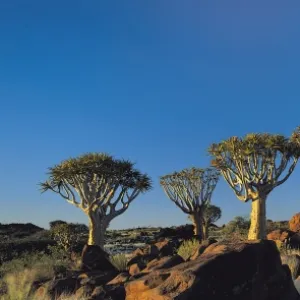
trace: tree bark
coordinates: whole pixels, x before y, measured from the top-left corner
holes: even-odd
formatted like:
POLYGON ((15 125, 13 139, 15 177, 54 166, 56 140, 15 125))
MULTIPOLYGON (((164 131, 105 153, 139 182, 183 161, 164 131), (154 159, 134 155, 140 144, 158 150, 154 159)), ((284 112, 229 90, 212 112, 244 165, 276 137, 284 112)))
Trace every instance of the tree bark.
POLYGON ((194 235, 199 237, 199 240, 202 241, 204 237, 203 234, 203 221, 202 214, 198 212, 196 212, 192 214, 191 217, 194 227, 194 235))
POLYGON ((209 224, 205 222, 204 221, 202 227, 203 225, 203 238, 204 240, 208 239, 208 237, 209 231, 208 233, 209 229, 209 224))
POLYGON ((267 196, 263 196, 253 201, 252 202, 251 219, 251 223, 248 235, 248 240, 252 240, 265 239, 266 237, 266 202, 267 196))
POLYGON ((90 213, 88 217, 89 217, 89 232, 88 245, 97 245, 101 247, 103 249, 105 242, 105 234, 109 224, 109 221, 106 216, 102 216, 96 213, 90 213))

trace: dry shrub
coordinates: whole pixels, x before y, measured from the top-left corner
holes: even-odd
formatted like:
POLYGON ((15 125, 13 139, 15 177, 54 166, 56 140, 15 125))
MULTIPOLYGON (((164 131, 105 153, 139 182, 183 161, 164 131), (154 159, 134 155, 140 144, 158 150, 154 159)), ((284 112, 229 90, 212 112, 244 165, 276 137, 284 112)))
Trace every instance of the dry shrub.
POLYGON ((32 285, 35 280, 37 272, 36 270, 24 269, 25 270, 13 273, 9 273, 4 276, 3 280, 6 286, 6 294, 2 296, 2 298, 0 299, 7 300, 29 300, 30 298, 30 294, 32 285))
POLYGON ((282 255, 281 257, 282 263, 288 265, 289 268, 291 272, 293 279, 296 279, 300 274, 299 275, 300 265, 300 256, 295 254, 293 255, 282 255))
POLYGON ((196 239, 193 239, 184 241, 183 242, 179 247, 177 251, 177 254, 181 256, 184 260, 186 260, 193 255, 199 245, 200 244, 198 240, 196 239))
POLYGON ((119 254, 118 254, 110 256, 110 260, 111 262, 116 268, 118 270, 121 272, 125 271, 129 268, 127 267, 128 259, 126 255, 122 253, 121 253, 119 254))

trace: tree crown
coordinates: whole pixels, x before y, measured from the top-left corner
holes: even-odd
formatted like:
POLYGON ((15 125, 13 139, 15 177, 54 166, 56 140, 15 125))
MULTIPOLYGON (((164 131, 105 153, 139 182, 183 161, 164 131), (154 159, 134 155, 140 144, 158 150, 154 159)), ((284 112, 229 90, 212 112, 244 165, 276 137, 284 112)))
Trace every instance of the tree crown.
POLYGON ((182 210, 186 213, 190 214, 206 204, 210 201, 212 193, 218 181, 219 177, 219 171, 214 168, 201 169, 201 168, 188 168, 179 172, 175 172, 171 174, 160 177, 160 183, 169 198, 182 210))
POLYGON ((49 168, 49 180, 41 184, 42 192, 49 190, 47 189, 60 188, 65 182, 75 188, 77 182, 99 183, 102 181, 108 181, 121 186, 125 189, 133 189, 135 188, 142 192, 144 192, 151 189, 151 179, 145 174, 140 173, 138 170, 134 169, 134 165, 131 161, 115 159, 110 155, 103 153, 87 153, 89 154, 82 155, 76 158, 72 158, 63 161, 59 164, 49 168))
POLYGON ((244 159, 251 155, 261 156, 265 158, 272 158, 275 152, 279 152, 289 157, 293 156, 298 157, 300 156, 300 149, 298 141, 300 133, 295 132, 290 139, 285 137, 281 135, 274 135, 266 133, 255 133, 247 134, 244 138, 240 138, 235 136, 221 142, 217 144, 213 144, 209 149, 209 153, 215 157, 215 160, 213 160, 213 164, 219 168, 226 167, 228 162, 224 158, 225 155, 235 156, 237 160, 238 159, 244 159))
POLYGON ((213 156, 212 165, 220 170, 225 179, 234 190, 237 196, 241 200, 246 201, 255 199, 258 195, 258 191, 264 190, 266 195, 275 187, 285 182, 293 171, 300 155, 300 131, 298 127, 291 137, 287 138, 281 135, 274 135, 267 133, 255 133, 249 134, 242 138, 236 137, 232 137, 217 144, 212 144, 208 151, 213 156), (280 177, 288 167, 287 173, 281 179, 280 177))
POLYGON ((214 223, 220 219, 222 215, 222 212, 220 207, 210 204, 209 204, 204 211, 203 216, 204 221, 210 224, 214 223))

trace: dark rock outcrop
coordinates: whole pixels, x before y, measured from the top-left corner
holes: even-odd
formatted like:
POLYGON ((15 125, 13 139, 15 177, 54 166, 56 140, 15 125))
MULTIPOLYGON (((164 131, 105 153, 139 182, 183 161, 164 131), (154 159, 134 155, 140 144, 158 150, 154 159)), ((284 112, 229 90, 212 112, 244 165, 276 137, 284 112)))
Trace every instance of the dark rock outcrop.
POLYGON ((116 271, 116 269, 110 261, 109 258, 109 254, 104 251, 101 247, 94 245, 85 245, 82 252, 82 256, 81 271, 116 271))
POLYGON ((290 272, 287 266, 282 265, 279 253, 273 241, 249 241, 233 244, 228 243, 226 244, 216 243, 209 246, 199 257, 192 261, 182 263, 171 268, 161 269, 150 272, 142 277, 125 284, 126 296, 126 300, 148 300, 152 299, 163 300, 169 300, 173 299, 182 300, 188 299, 193 300, 205 299, 216 300, 226 299, 235 300, 299 300, 300 297, 293 284, 290 272))

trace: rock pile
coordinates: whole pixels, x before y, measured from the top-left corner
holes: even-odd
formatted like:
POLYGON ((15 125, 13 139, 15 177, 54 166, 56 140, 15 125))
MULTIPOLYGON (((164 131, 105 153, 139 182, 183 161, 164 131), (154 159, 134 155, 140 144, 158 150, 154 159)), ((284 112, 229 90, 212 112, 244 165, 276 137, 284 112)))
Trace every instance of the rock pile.
POLYGON ((173 254, 172 241, 164 240, 133 252, 128 265, 128 272, 119 273, 110 262, 107 254, 97 246, 86 246, 82 254, 82 270, 75 272, 70 272, 69 276, 61 279, 55 279, 38 287, 35 293, 41 300, 47 288, 54 299, 65 291, 75 293, 77 297, 84 297, 91 300, 169 300, 173 299, 182 300, 188 299, 195 300, 203 299, 218 300, 224 299, 237 300, 300 300, 300 296, 294 286, 289 268, 281 262, 280 255, 273 241, 258 241, 234 243, 209 242, 200 246, 188 261, 184 262, 181 257, 173 254))

